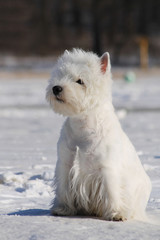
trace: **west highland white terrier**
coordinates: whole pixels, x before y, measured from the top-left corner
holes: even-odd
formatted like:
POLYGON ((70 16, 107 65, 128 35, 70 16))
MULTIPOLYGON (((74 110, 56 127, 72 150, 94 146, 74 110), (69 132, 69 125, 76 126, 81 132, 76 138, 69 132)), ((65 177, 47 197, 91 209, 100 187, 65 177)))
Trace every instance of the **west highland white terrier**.
POLYGON ((46 96, 55 112, 68 117, 63 126, 58 144, 58 160, 56 166, 54 182, 55 189, 55 196, 51 210, 53 215, 59 215, 64 216, 80 214, 96 216, 108 220, 125 220, 132 219, 145 220, 145 210, 151 191, 151 182, 144 170, 132 144, 122 129, 116 115, 112 104, 111 87, 112 83, 110 70, 111 68, 109 55, 106 51, 100 59, 96 54, 78 49, 73 49, 73 51, 65 51, 58 61, 54 68, 47 90, 46 96))

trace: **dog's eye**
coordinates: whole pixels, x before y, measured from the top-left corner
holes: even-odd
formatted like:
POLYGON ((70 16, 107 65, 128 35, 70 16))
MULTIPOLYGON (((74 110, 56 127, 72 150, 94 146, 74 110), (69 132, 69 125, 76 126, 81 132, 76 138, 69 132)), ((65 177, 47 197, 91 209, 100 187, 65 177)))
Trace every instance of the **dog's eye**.
POLYGON ((85 84, 84 83, 81 79, 79 79, 75 82, 81 85, 85 84))

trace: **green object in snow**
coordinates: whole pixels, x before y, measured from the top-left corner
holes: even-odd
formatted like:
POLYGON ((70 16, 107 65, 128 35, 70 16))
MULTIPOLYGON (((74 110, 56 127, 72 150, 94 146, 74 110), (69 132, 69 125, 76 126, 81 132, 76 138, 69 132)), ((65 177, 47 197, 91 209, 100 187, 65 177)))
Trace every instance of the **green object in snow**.
POLYGON ((134 72, 131 71, 127 72, 124 76, 124 80, 127 82, 135 82, 136 78, 136 76, 134 72))

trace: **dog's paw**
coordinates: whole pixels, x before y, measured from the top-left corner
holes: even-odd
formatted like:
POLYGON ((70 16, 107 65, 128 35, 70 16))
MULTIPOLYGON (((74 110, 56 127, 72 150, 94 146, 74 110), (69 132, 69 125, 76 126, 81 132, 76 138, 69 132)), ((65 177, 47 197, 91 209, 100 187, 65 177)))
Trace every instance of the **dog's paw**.
POLYGON ((112 218, 112 221, 126 221, 128 219, 126 217, 122 216, 117 214, 117 215, 112 218))
POLYGON ((55 216, 71 216, 75 215, 75 212, 67 207, 55 207, 54 209, 54 206, 51 210, 51 214, 55 216))
POLYGON ((127 217, 122 214, 118 212, 112 212, 114 213, 110 213, 106 218, 106 220, 113 221, 126 221, 127 219, 127 217))

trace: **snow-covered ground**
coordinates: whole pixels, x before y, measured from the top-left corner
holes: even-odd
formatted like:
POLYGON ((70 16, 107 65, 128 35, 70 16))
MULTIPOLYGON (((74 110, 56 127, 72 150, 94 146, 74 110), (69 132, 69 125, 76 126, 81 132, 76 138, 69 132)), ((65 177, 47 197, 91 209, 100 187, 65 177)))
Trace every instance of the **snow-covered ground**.
MULTIPOLYGON (((131 240, 135 239, 152 240, 160 240, 160 225, 153 223, 145 223, 133 221, 123 222, 110 222, 88 217, 54 217, 49 215, 49 211, 50 203, 53 197, 52 186, 52 181, 56 160, 56 145, 58 138, 60 129, 63 122, 64 118, 57 115, 52 112, 45 101, 45 90, 47 83, 48 75, 41 73, 32 74, 27 72, 19 74, 11 73, 8 74, 0 72, 0 77, 0 240, 51 240, 84 239, 91 240, 106 239, 131 240)), ((152 219, 156 219, 156 222, 160 222, 160 79, 159 74, 139 74, 135 83, 127 83, 121 79, 114 81, 113 88, 113 101, 123 127, 129 136, 135 146, 145 168, 152 181, 153 188, 147 210, 152 219)))

